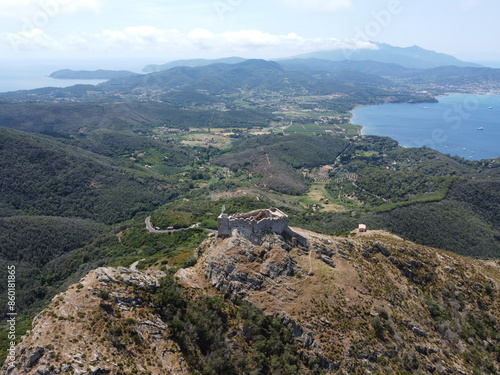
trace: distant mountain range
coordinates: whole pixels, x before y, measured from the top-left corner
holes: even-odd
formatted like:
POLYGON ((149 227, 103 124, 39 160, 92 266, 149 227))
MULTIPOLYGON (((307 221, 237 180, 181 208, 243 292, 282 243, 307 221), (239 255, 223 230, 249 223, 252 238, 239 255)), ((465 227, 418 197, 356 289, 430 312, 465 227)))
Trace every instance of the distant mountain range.
POLYGON ((350 60, 338 61, 324 60, 312 58, 271 61, 252 59, 235 64, 214 64, 197 67, 178 66, 165 71, 143 75, 113 79, 97 86, 108 92, 132 93, 153 90, 168 91, 172 90, 193 91, 201 90, 207 94, 217 95, 240 92, 242 90, 251 90, 285 92, 304 92, 323 95, 334 92, 352 94, 354 86, 367 88, 392 90, 395 85, 412 85, 424 89, 432 86, 441 92, 446 90, 451 86, 463 87, 487 83, 493 88, 500 85, 500 69, 480 67, 466 67, 444 66, 426 69, 409 68, 396 64, 373 61, 354 61, 350 60))
MULTIPOLYGON (((399 66, 412 69, 426 69, 444 66, 471 67, 482 67, 481 65, 473 63, 461 61, 453 56, 424 49, 418 46, 406 47, 398 47, 387 44, 379 43, 373 43, 378 47, 375 49, 344 49, 317 51, 288 58, 274 60, 280 62, 285 61, 303 59, 316 59, 334 61, 363 61, 368 60, 382 63, 399 65, 399 66)), ((188 67, 196 67, 205 66, 218 63, 235 64, 245 61, 246 59, 239 57, 231 57, 219 59, 203 59, 177 60, 161 65, 149 65, 144 68, 142 72, 149 73, 157 72, 181 66, 188 67)))
POLYGON ((227 57, 229 58, 213 59, 200 59, 180 60, 176 60, 165 64, 155 65, 156 64, 147 65, 143 70, 144 73, 152 73, 167 70, 176 67, 180 66, 189 67, 196 67, 205 66, 218 63, 231 64, 235 64, 240 63, 246 60, 245 58, 237 57, 227 57))
POLYGON ((111 80, 98 86, 109 92, 134 92, 146 90, 188 90, 192 91, 201 90, 206 93, 214 95, 237 93, 243 90, 251 90, 285 92, 305 92, 324 95, 334 91, 352 94, 354 85, 378 88, 388 87, 393 85, 391 81, 373 74, 353 71, 345 72, 341 69, 319 70, 313 67, 309 70, 305 59, 306 65, 303 69, 289 69, 277 62, 254 59, 235 64, 213 64, 206 66, 194 67, 187 67, 181 66, 143 76, 125 77, 111 80))
MULTIPOLYGON (((45 88, 0 94, 0 100, 53 99, 80 99, 95 97, 96 91, 108 95, 117 95, 114 100, 122 100, 123 95, 130 96, 152 95, 177 105, 194 102, 207 104, 215 100, 210 95, 234 94, 243 91, 287 93, 292 94, 300 92, 310 95, 330 95, 334 93, 345 95, 361 95, 366 98, 380 96, 397 98, 398 101, 416 101, 415 92, 424 91, 431 93, 417 100, 430 100, 432 96, 439 95, 452 90, 456 92, 500 91, 500 68, 443 66, 426 69, 409 68, 401 65, 370 60, 350 60, 336 61, 314 58, 295 58, 285 60, 273 61, 250 59, 236 64, 218 63, 195 67, 180 66, 149 74, 123 73, 116 72, 116 77, 98 85, 77 85, 65 88, 45 88)), ((60 75, 65 78, 71 77, 82 79, 85 73, 73 72, 76 74, 60 75)), ((107 75, 94 73, 91 79, 104 79, 107 75)))
POLYGON ((377 49, 317 51, 290 58, 270 61, 232 57, 217 59, 176 60, 162 65, 148 65, 142 70, 148 74, 144 75, 122 70, 75 71, 67 69, 52 73, 50 77, 58 79, 101 79, 110 81, 102 85, 102 89, 114 91, 134 90, 140 87, 160 89, 205 90, 213 94, 237 92, 241 89, 256 89, 279 90, 286 88, 294 90, 306 89, 318 93, 330 91, 332 83, 338 90, 339 86, 355 84, 374 87, 388 87, 393 85, 387 79, 407 84, 422 84, 437 83, 442 86, 451 85, 469 85, 475 82, 496 81, 500 80, 500 70, 483 67, 477 64, 462 61, 452 56, 427 50, 416 46, 403 48, 375 42, 377 49))
POLYGON ((474 67, 481 67, 481 65, 462 61, 450 55, 439 53, 416 46, 403 48, 381 43, 374 43, 378 49, 365 49, 349 50, 345 49, 313 52, 296 56, 294 58, 313 58, 336 61, 349 60, 359 61, 362 60, 371 60, 379 62, 397 64, 407 68, 421 69, 425 69, 443 66, 474 67))

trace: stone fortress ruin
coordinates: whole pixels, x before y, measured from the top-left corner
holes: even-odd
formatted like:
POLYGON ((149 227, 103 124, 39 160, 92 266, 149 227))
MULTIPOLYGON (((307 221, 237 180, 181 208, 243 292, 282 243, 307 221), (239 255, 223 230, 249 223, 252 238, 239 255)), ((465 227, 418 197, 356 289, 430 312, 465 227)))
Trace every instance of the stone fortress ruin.
POLYGON ((276 208, 271 208, 267 209, 262 209, 240 214, 228 215, 223 213, 217 218, 218 224, 218 237, 225 238, 233 236, 234 231, 238 231, 240 235, 255 243, 260 243, 262 238, 269 233, 274 233, 282 236, 287 239, 295 241, 303 246, 307 246, 307 240, 303 237, 291 230, 288 226, 288 216, 283 212, 276 208))

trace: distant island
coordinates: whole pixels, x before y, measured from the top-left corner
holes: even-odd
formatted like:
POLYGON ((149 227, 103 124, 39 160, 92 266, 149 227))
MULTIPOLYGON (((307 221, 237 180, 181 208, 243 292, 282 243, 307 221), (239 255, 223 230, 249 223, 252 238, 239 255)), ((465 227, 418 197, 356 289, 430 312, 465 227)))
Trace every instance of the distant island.
POLYGON ((118 78, 129 77, 139 75, 138 73, 122 70, 118 71, 112 70, 104 70, 88 71, 84 70, 76 71, 68 69, 62 69, 64 70, 59 70, 49 75, 49 77, 56 79, 66 79, 95 80, 104 80, 118 78))

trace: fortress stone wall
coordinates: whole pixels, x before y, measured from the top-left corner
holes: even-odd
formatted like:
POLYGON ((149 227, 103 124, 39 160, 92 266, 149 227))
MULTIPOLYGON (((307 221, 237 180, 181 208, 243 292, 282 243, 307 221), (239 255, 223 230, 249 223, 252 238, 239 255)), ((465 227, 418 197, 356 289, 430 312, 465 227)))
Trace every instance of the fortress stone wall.
POLYGON ((222 214, 217 218, 218 222, 218 236, 223 238, 232 236, 235 229, 246 238, 253 242, 259 242, 266 233, 274 233, 296 239, 299 243, 306 242, 292 231, 288 226, 288 216, 280 210, 276 208, 269 208, 240 214, 230 215, 222 214))

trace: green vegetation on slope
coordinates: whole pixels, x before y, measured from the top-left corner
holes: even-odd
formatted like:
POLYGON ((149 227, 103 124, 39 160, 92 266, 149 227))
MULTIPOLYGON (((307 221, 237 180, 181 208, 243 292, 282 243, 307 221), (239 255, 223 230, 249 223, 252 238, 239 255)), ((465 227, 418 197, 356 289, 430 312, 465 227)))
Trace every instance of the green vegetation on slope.
POLYGON ((236 171, 246 170, 256 179, 259 185, 278 192, 288 194, 301 194, 305 192, 307 187, 307 181, 298 169, 316 167, 335 162, 336 158, 347 148, 348 142, 341 138, 328 136, 310 137, 302 135, 281 136, 277 135, 268 135, 266 136, 254 137, 236 141, 230 151, 216 160, 217 164, 222 165, 236 171))
MULTIPOLYGON (((16 304, 20 312, 25 313, 40 306, 40 301, 44 300, 47 295, 47 286, 39 279, 47 276, 44 272, 47 265, 84 246, 89 242, 102 236, 105 232, 105 226, 88 220, 53 217, 22 216, 16 217, 0 218, 0 279, 7 280, 7 265, 16 265, 16 276, 17 280, 16 288, 23 293, 18 293, 16 304)), ((0 298, 0 306, 7 306, 7 295, 4 284, 0 298)))
POLYGON ((494 228, 488 220, 474 212, 474 207, 459 201, 453 201, 447 199, 439 202, 424 204, 415 204, 406 207, 402 207, 375 217, 373 225, 379 228, 383 228, 398 234, 415 242, 452 251, 461 255, 488 258, 498 258, 500 254, 500 228, 494 228))
POLYGON ((173 198, 177 193, 174 183, 145 176, 128 174, 111 160, 59 142, 48 137, 0 128, 0 201, 5 207, 33 215, 61 216, 87 218, 100 222, 114 223, 126 220, 140 213, 146 213, 173 198))
POLYGON ((159 289, 156 293, 154 300, 160 314, 171 330, 174 339, 179 345, 192 371, 202 375, 263 374, 281 374, 285 375, 306 374, 322 374, 317 358, 300 357, 298 345, 294 342, 291 330, 283 325, 283 318, 268 316, 248 302, 234 304, 219 297, 202 296, 193 299, 187 298, 184 291, 173 279, 173 273, 169 272, 168 276, 163 279, 159 289), (239 345, 231 345, 226 338, 230 335, 233 341, 237 341, 239 345))
POLYGON ((28 262, 34 267, 41 267, 52 259, 86 244, 89 239, 101 236, 105 229, 104 225, 88 220, 70 218, 54 217, 20 216, 0 218, 0 257, 6 260, 14 262, 28 262))
MULTIPOLYGON (((194 249, 206 238, 206 233, 198 228, 167 234, 152 234, 147 231, 142 220, 122 224, 115 227, 116 234, 103 231, 103 227, 87 220, 60 218, 29 218, 11 218, 1 219, 0 226, 4 230, 0 235, 0 240, 6 240, 6 244, 1 246, 2 256, 0 260, 0 278, 7 280, 7 266, 12 265, 16 266, 16 310, 18 314, 17 339, 30 327, 30 321, 49 301, 52 297, 80 279, 93 269, 107 265, 128 266, 135 260, 145 259, 143 266, 163 267, 172 259, 176 265, 189 261, 194 249), (17 243, 17 248, 11 250, 9 246, 17 243), (55 247, 46 249, 49 242, 55 247), (31 238, 31 243, 22 241, 31 238), (38 248, 45 251, 38 253, 38 248), (34 259, 31 263, 29 255, 34 259)), ((5 358, 8 340, 6 335, 0 335, 0 362, 5 358)), ((1 289, 0 305, 6 306, 7 291, 6 285, 1 289)), ((0 328, 0 333, 6 331, 7 327, 4 323, 0 328)))
POLYGON ((392 139, 381 137, 365 137, 341 154, 342 165, 330 172, 332 180, 327 186, 332 196, 353 199, 359 206, 353 213, 319 213, 300 216, 295 219, 301 226, 328 233, 338 233, 351 230, 363 221, 372 228, 389 230, 409 240, 470 256, 500 257, 500 215, 498 189, 500 181, 497 171, 499 165, 494 162, 487 167, 478 162, 472 162, 450 157, 428 148, 410 149, 399 148, 392 139), (343 178, 350 173, 354 178, 343 178))
MULTIPOLYGON (((280 205, 286 200, 292 224, 327 233, 349 232, 363 221, 371 228, 388 229, 408 239, 467 255, 498 258, 500 254, 500 178, 498 161, 487 166, 450 157, 429 149, 402 149, 393 140, 383 137, 367 137, 354 141, 328 136, 248 136, 241 134, 230 150, 223 152, 210 148, 187 148, 173 141, 160 141, 152 136, 158 128, 187 130, 191 128, 261 128, 272 123, 286 126, 292 117, 297 126, 318 129, 313 123, 325 115, 343 123, 355 105, 388 102, 430 100, 406 88, 393 89, 394 83, 373 75, 353 72, 338 74, 314 74, 284 70, 275 63, 253 61, 237 67, 213 67, 199 70, 179 69, 168 74, 128 81, 99 93, 97 87, 81 85, 66 89, 50 88, 12 94, 9 98, 39 102, 0 102, 0 125, 19 130, 0 129, 0 268, 12 263, 18 267, 18 285, 23 291, 17 306, 27 316, 36 312, 55 294, 93 268, 107 264, 126 265, 146 257, 141 265, 161 267, 171 263, 189 263, 191 251, 207 236, 200 228, 165 234, 152 234, 145 231, 143 218, 152 213, 154 225, 184 227, 200 221, 205 228, 215 228, 215 219, 224 204, 228 213, 280 205), (301 206, 311 182, 309 171, 331 164, 333 168, 327 188, 330 197, 340 197, 346 212, 324 212, 301 206), (247 198, 229 198, 237 188, 246 189, 247 198), (53 137, 25 133, 20 130, 44 133, 53 137), (97 222, 112 225, 109 231, 97 222)), ((238 370, 245 373, 249 359, 265 372, 281 367, 286 373, 306 369, 290 346, 275 344, 280 340, 288 344, 286 330, 250 309, 234 306, 234 310, 258 323, 234 319, 257 335, 240 338, 245 354, 227 348, 222 338, 229 328, 224 319, 231 314, 217 300, 204 299, 194 302, 185 301, 178 313, 185 319, 177 328, 179 343, 202 356, 205 366, 190 361, 191 366, 203 373, 238 370), (215 353, 231 355, 234 361, 221 364, 220 358, 203 352, 204 343, 215 353), (198 341, 206 333, 214 334, 215 342, 198 341), (198 304, 204 308, 200 316, 194 307, 198 304), (273 358, 270 363, 264 362, 264 356, 273 358)), ((385 321, 374 322, 374 329, 383 330, 385 321)), ((479 326, 472 316, 467 323, 479 326)))
POLYGON ((160 102, 145 102, 113 103, 115 99, 124 100, 120 98, 112 98, 100 97, 97 102, 91 103, 0 103, 0 122, 1 126, 22 130, 61 136, 89 134, 98 129, 107 129, 127 131, 136 130, 148 130, 153 126, 167 126, 173 128, 187 129, 210 126, 215 128, 249 128, 266 125, 274 118, 267 110, 236 109, 229 111, 217 111, 206 109, 193 109, 179 108, 160 102))

